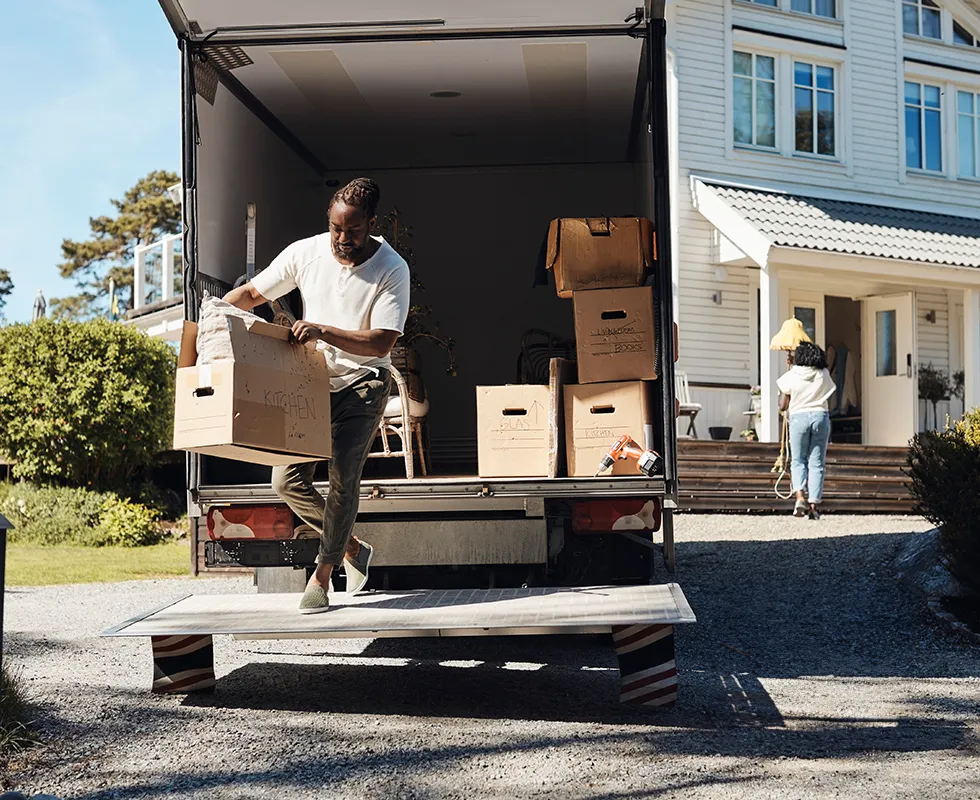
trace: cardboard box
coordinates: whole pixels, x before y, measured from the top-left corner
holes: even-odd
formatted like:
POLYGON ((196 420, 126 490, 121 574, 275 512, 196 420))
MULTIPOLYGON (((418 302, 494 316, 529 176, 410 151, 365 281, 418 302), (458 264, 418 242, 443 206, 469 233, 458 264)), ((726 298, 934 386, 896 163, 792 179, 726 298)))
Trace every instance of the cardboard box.
MULTIPOLYGON (((569 477, 593 477, 602 458, 621 436, 627 434, 646 447, 653 447, 653 415, 652 386, 645 382, 633 382, 566 386, 564 392, 565 420, 568 472, 569 477)), ((641 475, 636 461, 618 461, 606 475, 641 475)))
POLYGON ((481 477, 535 477, 556 478, 563 471, 565 446, 562 431, 562 402, 564 382, 571 364, 562 359, 551 359, 549 385, 516 385, 477 387, 478 472, 481 477))
POLYGON ((656 337, 652 286, 574 293, 574 315, 579 378, 579 383, 595 383, 631 380, 653 380, 657 378, 655 359, 656 351, 656 337))
POLYGON ((237 317, 228 317, 234 360, 197 366, 196 323, 184 322, 176 382, 174 448, 270 466, 328 459, 332 452, 331 401, 329 372, 324 357, 312 346, 300 346, 289 342, 289 329, 261 321, 248 324, 237 317))
POLYGON ((648 219, 599 217, 582 219, 567 218, 553 220, 549 227, 546 258, 546 267, 554 273, 556 288, 560 297, 567 299, 576 291, 642 286, 656 259, 654 224, 648 219))

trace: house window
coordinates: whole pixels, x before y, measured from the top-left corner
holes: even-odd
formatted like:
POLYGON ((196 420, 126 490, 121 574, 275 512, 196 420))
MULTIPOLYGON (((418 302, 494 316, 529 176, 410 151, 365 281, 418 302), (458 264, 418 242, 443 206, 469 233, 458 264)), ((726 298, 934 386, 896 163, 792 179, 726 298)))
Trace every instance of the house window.
POLYGON ((953 34, 953 43, 958 45, 973 46, 980 47, 980 40, 958 22, 954 19, 952 28, 953 34))
POLYGON ((836 0, 792 0, 791 5, 791 11, 802 13, 834 19, 836 18, 836 0))
POLYGON ((942 39, 941 11, 939 5, 933 0, 903 0, 903 27, 906 34, 935 39, 942 39))
POLYGON ((774 8, 778 6, 778 0, 747 0, 747 2, 752 3, 758 5, 766 6, 774 8))
POLYGON ((742 145, 752 145, 769 148, 776 147, 775 114, 776 81, 774 57, 739 51, 735 51, 733 60, 734 72, 733 100, 734 106, 734 143, 742 145))
POLYGON ((915 82, 905 81, 905 92, 906 163, 908 168, 942 172, 942 162, 941 91, 939 87, 915 82))
POLYGON ((892 310, 876 311, 875 328, 876 350, 876 377, 897 376, 897 354, 896 311, 892 310))
POLYGON ((829 67, 796 61, 794 65, 794 88, 795 148, 797 152, 829 156, 836 156, 835 105, 835 70, 829 67))
POLYGON ((964 177, 980 178, 980 94, 960 90, 957 94, 957 121, 959 165, 959 176, 964 177))

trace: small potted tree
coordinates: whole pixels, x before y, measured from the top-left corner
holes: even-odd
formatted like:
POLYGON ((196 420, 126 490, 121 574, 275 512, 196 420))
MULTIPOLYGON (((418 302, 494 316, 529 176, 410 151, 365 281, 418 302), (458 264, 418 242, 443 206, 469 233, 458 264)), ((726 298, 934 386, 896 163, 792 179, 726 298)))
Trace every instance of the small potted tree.
MULTIPOLYGON (((933 429, 938 429, 938 403, 945 400, 949 400, 951 396, 956 390, 955 384, 946 372, 933 366, 931 362, 926 365, 921 365, 918 371, 918 387, 919 397, 932 405, 933 413, 933 429)), ((928 426, 928 415, 925 422, 928 426)))

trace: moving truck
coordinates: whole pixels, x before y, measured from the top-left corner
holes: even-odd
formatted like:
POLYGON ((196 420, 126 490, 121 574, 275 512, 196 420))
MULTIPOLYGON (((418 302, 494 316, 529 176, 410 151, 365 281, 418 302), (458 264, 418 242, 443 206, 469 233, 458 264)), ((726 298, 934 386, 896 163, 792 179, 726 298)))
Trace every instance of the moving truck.
MULTIPOLYGON (((371 585, 386 589, 650 584, 658 554, 669 574, 674 572, 673 525, 677 482, 674 377, 676 341, 673 311, 664 2, 593 0, 426 0, 348 4, 333 0, 158 0, 178 39, 182 59, 184 295, 186 319, 195 321, 204 291, 218 295, 268 263, 290 242, 324 231, 326 203, 335 188, 362 174, 377 179, 382 191, 380 215, 398 209, 398 219, 411 229, 416 271, 425 288, 412 302, 429 307, 455 342, 456 373, 449 375, 440 349, 421 345, 423 377, 429 408, 424 424, 431 464, 409 479, 399 459, 369 461, 355 534, 376 546, 371 585), (529 331, 544 331, 557 350, 574 336, 572 302, 536 280, 551 219, 601 217, 647 217, 656 229, 655 263, 649 277, 656 334, 656 380, 651 382, 652 425, 631 435, 663 456, 659 475, 481 479, 477 467, 476 387, 519 383, 527 370, 529 331)), ((300 589, 315 552, 315 539, 278 539, 263 520, 282 520, 268 467, 192 454, 188 458, 189 503, 196 545, 208 567, 256 567, 260 592, 300 589), (209 523, 234 521, 245 536, 208 537, 209 523)))

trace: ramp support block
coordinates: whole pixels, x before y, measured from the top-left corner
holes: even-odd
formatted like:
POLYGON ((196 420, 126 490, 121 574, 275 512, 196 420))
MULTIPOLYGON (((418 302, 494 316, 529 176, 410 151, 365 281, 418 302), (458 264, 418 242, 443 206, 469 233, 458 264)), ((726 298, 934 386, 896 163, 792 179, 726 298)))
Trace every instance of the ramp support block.
POLYGON ((621 702, 633 705, 668 707, 674 706, 677 700, 678 684, 674 645, 673 625, 634 625, 630 626, 613 626, 612 631, 613 644, 619 661, 621 682, 620 697, 621 702))
POLYGON ((153 660, 153 677, 152 692, 157 693, 186 693, 213 690, 215 683, 213 645, 211 635, 180 635, 178 636, 151 636, 153 660))

